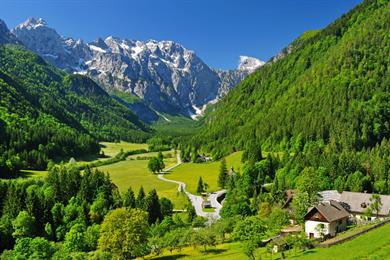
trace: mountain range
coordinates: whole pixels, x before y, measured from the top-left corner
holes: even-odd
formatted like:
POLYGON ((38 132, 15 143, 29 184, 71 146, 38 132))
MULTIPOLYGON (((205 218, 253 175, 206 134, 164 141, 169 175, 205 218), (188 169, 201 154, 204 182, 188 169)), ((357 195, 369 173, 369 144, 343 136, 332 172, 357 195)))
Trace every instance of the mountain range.
POLYGON ((0 157, 0 173, 15 174, 22 168, 46 169, 49 160, 53 160, 88 155, 96 155, 100 151, 98 140, 126 140, 134 142, 145 142, 152 134, 152 130, 148 127, 127 107, 111 96, 90 78, 82 75, 70 74, 49 64, 42 57, 25 48, 7 28, 4 23, 0 21, 0 157))
POLYGON ((31 18, 13 29, 10 36, 24 44, 28 48, 36 53, 49 63, 69 72, 87 75, 93 79, 108 92, 130 108, 145 122, 157 121, 161 114, 183 115, 195 118, 202 114, 207 104, 216 102, 243 79, 265 63, 255 58, 244 56, 240 57, 240 63, 237 69, 226 71, 212 69, 206 64, 192 51, 173 41, 157 41, 153 40, 145 41, 122 39, 110 36, 104 39, 100 38, 95 41, 87 43, 80 39, 68 38, 61 36, 42 19, 31 18))

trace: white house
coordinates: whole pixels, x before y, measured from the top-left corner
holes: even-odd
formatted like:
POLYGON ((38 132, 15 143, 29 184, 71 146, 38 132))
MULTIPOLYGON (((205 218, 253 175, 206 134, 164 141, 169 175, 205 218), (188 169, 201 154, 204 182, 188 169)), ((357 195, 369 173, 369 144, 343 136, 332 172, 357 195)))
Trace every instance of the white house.
POLYGON ((329 201, 327 202, 323 202, 314 207, 310 208, 306 214, 304 218, 305 222, 305 232, 309 238, 317 238, 332 237, 336 235, 336 233, 346 230, 347 224, 348 219, 350 214, 339 202, 333 201, 329 201))

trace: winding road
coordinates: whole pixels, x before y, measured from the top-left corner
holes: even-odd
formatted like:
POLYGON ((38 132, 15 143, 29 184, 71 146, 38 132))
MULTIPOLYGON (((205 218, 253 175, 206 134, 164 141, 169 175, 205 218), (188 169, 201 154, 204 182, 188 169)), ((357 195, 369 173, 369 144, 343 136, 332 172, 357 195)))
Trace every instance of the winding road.
POLYGON ((203 198, 200 196, 192 194, 186 190, 186 184, 183 182, 167 179, 164 175, 173 169, 182 164, 182 163, 179 153, 177 156, 177 164, 174 165, 163 170, 162 172, 158 174, 158 178, 161 180, 178 184, 178 192, 184 192, 190 200, 192 204, 195 209, 197 215, 200 216, 205 217, 209 219, 209 221, 215 220, 220 218, 220 212, 223 206, 218 202, 217 198, 222 195, 226 193, 226 190, 223 190, 211 193, 208 199, 211 203, 211 206, 216 210, 213 212, 204 212, 202 206, 203 198))

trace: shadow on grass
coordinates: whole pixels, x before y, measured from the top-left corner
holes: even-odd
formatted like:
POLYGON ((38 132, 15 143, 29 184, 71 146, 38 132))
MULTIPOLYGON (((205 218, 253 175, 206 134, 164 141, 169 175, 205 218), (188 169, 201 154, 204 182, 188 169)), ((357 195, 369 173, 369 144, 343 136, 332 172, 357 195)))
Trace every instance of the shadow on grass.
MULTIPOLYGON (((154 259, 163 260, 176 259, 180 259, 186 257, 190 257, 190 255, 178 253, 178 254, 171 255, 165 256, 158 256, 152 258, 154 259)), ((202 254, 205 255, 216 255, 224 253, 228 250, 226 249, 220 249, 215 248, 211 249, 207 249, 206 251, 202 250, 201 251, 202 254)))
POLYGON ((35 171, 35 172, 32 170, 21 170, 19 174, 15 176, 7 178, 8 179, 26 178, 37 177, 44 177, 45 175, 45 171, 42 171, 42 176, 39 172, 41 171, 35 171))
POLYGON ((215 254, 215 255, 224 253, 229 250, 225 249, 219 249, 215 248, 213 249, 208 249, 205 251, 201 251, 205 254, 215 254))
POLYGON ((185 257, 188 257, 188 255, 184 254, 174 254, 176 255, 166 256, 159 256, 161 257, 157 256, 152 259, 160 260, 163 260, 178 259, 185 257))
POLYGON ((309 249, 311 250, 307 250, 303 252, 303 256, 304 255, 312 254, 316 252, 314 249, 309 249))
POLYGON ((17 177, 24 178, 29 178, 35 175, 31 172, 29 171, 22 171, 22 173, 21 171, 17 177))

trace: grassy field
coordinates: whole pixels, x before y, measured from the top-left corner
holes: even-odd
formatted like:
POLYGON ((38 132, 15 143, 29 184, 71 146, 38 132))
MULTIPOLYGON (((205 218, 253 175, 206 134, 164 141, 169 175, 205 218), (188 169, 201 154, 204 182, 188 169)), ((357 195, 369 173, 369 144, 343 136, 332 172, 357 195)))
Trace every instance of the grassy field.
POLYGON ((296 255, 290 258, 301 259, 316 259, 320 260, 322 259, 327 260, 332 259, 347 259, 390 259, 390 224, 386 224, 385 226, 378 228, 356 238, 352 240, 339 245, 336 245, 329 248, 316 248, 296 255))
MULTIPOLYGON (((187 199, 182 194, 178 193, 178 188, 176 184, 163 181, 158 179, 156 175, 152 174, 147 168, 148 160, 132 160, 128 159, 128 160, 109 165, 98 167, 99 170, 109 173, 113 182, 118 186, 120 192, 125 192, 131 186, 136 195, 140 187, 143 186, 146 192, 156 189, 160 197, 168 197, 174 204, 176 209, 180 209, 184 208, 187 199)), ((176 158, 168 158, 164 160, 167 167, 176 163, 176 158)))
POLYGON ((165 251, 159 256, 149 256, 144 259, 180 259, 210 259, 235 260, 248 259, 242 252, 241 243, 226 243, 224 244, 218 245, 214 247, 208 247, 206 252, 203 252, 203 248, 199 247, 195 249, 192 247, 187 247, 183 248, 180 252, 176 250, 172 252, 172 255, 169 251, 165 251))
MULTIPOLYGON (((88 156, 84 156, 76 159, 77 164, 81 165, 93 162, 99 160, 103 161, 112 157, 118 154, 122 149, 125 151, 141 149, 148 149, 148 144, 138 144, 125 142, 121 141, 120 143, 104 142, 99 143, 102 147, 101 149, 108 158, 99 158, 94 155, 88 156)), ((26 178, 31 177, 43 177, 47 176, 48 171, 26 170, 22 170, 22 177, 26 178)), ((63 157, 62 160, 58 159, 58 162, 64 161, 63 157)), ((69 162, 68 158, 65 162, 69 162)))
POLYGON ((119 153, 122 148, 123 150, 124 151, 134 150, 143 149, 148 149, 148 145, 146 144, 138 144, 125 142, 121 141, 120 143, 102 142, 99 144, 102 146, 101 150, 103 151, 106 156, 113 157, 119 153))
POLYGON ((30 170, 22 170, 21 172, 21 176, 22 178, 37 177, 46 177, 48 173, 48 171, 44 171, 30 170))
MULTIPOLYGON (((120 192, 124 192, 131 186, 136 194, 142 185, 147 193, 149 191, 153 188, 157 190, 159 196, 169 198, 174 204, 176 209, 183 209, 187 201, 186 197, 182 194, 178 193, 176 184, 162 181, 158 179, 156 175, 152 174, 147 168, 148 160, 137 160, 136 157, 150 157, 157 156, 157 153, 146 153, 137 155, 129 156, 127 160, 112 164, 98 167, 99 170, 109 173, 113 182, 118 186, 120 192)), ((103 142, 102 144, 105 155, 112 157, 119 153, 122 148, 125 151, 141 149, 148 149, 148 144, 136 144, 124 142, 116 143, 111 143, 103 142)), ((47 171, 37 171, 27 170, 23 172, 23 177, 43 177, 47 175, 47 171)), ((173 158, 168 158, 164 159, 166 167, 173 166, 176 162, 176 158, 173 151, 165 151, 163 155, 171 154, 173 158)), ((78 164, 83 164, 94 161, 91 158, 91 161, 85 160, 76 160, 78 164)))
MULTIPOLYGON (((285 259, 332 260, 365 259, 390 259, 390 223, 384 226, 369 232, 343 244, 333 246, 329 248, 317 248, 305 251, 304 252, 291 250, 284 253, 285 259)), ((203 252, 203 248, 184 247, 181 251, 176 250, 171 253, 166 250, 159 256, 149 256, 145 259, 232 259, 239 260, 244 259, 248 259, 243 252, 242 244, 238 242, 228 243, 215 246, 216 247, 208 247, 206 252, 203 252)), ((256 259, 271 260, 283 259, 280 253, 270 254, 272 253, 267 253, 266 248, 262 247, 255 252, 256 259)))
MULTIPOLYGON (((144 153, 142 154, 131 155, 127 158, 131 159, 144 158, 156 157, 158 154, 158 152, 152 152, 148 153, 144 153)), ((171 158, 176 158, 175 151, 173 150, 169 151, 162 152, 164 156, 169 154, 173 157, 171 158)))
MULTIPOLYGON (((187 190, 192 193, 196 193, 197 182, 201 176, 203 181, 209 185, 208 191, 212 192, 219 189, 217 183, 218 176, 220 164, 220 160, 216 162, 204 163, 186 163, 181 165, 173 170, 167 174, 166 178, 181 181, 187 183, 187 190)), ((241 158, 242 152, 236 152, 226 157, 227 165, 229 170, 233 165, 235 171, 239 171, 241 166, 241 158)))

